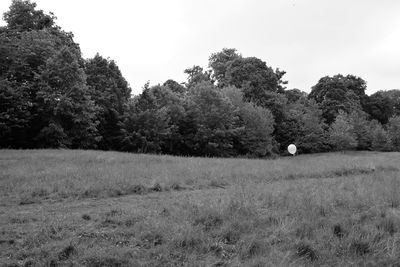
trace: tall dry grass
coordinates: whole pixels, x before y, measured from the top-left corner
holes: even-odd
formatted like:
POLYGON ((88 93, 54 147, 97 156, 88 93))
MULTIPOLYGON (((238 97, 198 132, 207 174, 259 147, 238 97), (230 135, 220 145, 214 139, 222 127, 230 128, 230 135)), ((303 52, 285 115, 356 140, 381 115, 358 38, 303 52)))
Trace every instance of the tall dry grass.
POLYGON ((185 158, 166 156, 139 155, 110 152, 47 150, 24 151, 3 150, 0 154, 0 182, 4 212, 0 213, 1 242, 0 262, 6 264, 37 265, 136 266, 363 266, 395 266, 400 264, 400 153, 335 153, 282 158, 273 160, 185 158))

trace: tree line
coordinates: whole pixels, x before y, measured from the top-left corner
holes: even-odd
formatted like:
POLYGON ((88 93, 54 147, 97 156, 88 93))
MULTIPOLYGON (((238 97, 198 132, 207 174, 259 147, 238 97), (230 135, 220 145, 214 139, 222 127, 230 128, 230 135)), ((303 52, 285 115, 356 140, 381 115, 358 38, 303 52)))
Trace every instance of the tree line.
POLYGON ((145 83, 141 94, 131 97, 131 89, 115 62, 98 54, 89 59, 83 59, 79 46, 73 39, 73 34, 63 30, 57 25, 55 16, 36 9, 36 3, 24 0, 13 0, 9 10, 2 16, 8 25, 0 28, 0 148, 73 148, 111 150, 145 153, 158 153, 179 155, 231 157, 235 156, 262 157, 284 154, 289 143, 295 143, 300 153, 312 153, 336 150, 359 150, 400 151, 400 90, 379 91, 369 96, 365 93, 367 84, 362 78, 352 75, 338 75, 322 77, 312 88, 309 94, 298 89, 286 89, 285 72, 268 66, 265 61, 255 57, 244 57, 235 49, 225 48, 211 55, 207 69, 196 66, 186 69, 187 81, 181 84, 171 79, 154 86, 145 83))

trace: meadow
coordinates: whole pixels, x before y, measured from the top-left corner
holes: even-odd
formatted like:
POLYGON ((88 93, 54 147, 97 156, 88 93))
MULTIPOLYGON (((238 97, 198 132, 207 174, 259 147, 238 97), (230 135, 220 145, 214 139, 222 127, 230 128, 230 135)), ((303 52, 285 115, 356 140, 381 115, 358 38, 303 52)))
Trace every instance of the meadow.
POLYGON ((301 266, 400 266, 400 153, 354 152, 315 154, 273 159, 237 159, 181 157, 78 150, 0 150, 0 266, 301 266))

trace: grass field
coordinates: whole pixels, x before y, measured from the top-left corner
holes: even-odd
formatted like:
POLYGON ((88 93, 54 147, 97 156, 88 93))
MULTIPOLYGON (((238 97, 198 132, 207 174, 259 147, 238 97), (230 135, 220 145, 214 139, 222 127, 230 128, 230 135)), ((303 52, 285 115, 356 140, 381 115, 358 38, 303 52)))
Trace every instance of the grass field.
POLYGON ((124 153, 74 150, 0 150, 0 266, 261 266, 400 266, 400 153, 353 152, 306 155, 267 160, 196 158, 128 154, 124 153))

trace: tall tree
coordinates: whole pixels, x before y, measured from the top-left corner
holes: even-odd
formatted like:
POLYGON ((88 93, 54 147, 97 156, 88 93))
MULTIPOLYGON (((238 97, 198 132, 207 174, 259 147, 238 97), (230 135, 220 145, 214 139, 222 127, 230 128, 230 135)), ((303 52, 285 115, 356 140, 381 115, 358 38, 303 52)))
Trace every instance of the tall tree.
POLYGON ((87 83, 91 92, 91 97, 98 107, 96 115, 97 120, 99 120, 98 130, 102 138, 98 145, 100 149, 111 150, 119 149, 121 134, 121 127, 122 117, 125 111, 128 100, 130 98, 131 90, 118 67, 114 61, 106 59, 97 54, 96 54, 94 58, 90 59, 85 62, 85 72, 87 76, 87 83))
POLYGON ((83 61, 79 47, 72 39, 73 34, 64 32, 55 24, 53 15, 46 15, 40 10, 35 10, 36 5, 28 1, 13 1, 9 11, 3 15, 8 25, 0 31, 0 53, 2 57, 0 61, 0 97, 4 99, 6 103, 0 110, 0 124, 2 128, 6 129, 7 143, 0 142, 2 146, 19 147, 57 147, 61 146, 74 147, 93 147, 97 138, 96 129, 96 123, 93 117, 94 107, 89 97, 86 86, 86 78, 83 71, 83 61))
POLYGON ((36 10, 36 4, 28 0, 12 0, 12 3, 10 7, 9 11, 4 13, 3 18, 7 23, 7 27, 11 30, 20 31, 41 30, 45 28, 49 28, 55 26, 55 17, 51 12, 50 15, 46 14, 41 10, 36 10))
POLYGON ((400 90, 391 90, 387 91, 379 91, 369 96, 366 102, 365 107, 365 111, 370 115, 372 119, 377 119, 380 123, 385 124, 388 122, 389 118, 395 115, 400 115, 400 90))
POLYGON ((124 121, 123 130, 123 150, 146 153, 162 153, 179 154, 182 141, 179 130, 179 124, 184 114, 184 110, 180 94, 175 93, 168 86, 151 86, 145 85, 142 93, 131 100, 128 106, 124 121))
POLYGON ((283 92, 281 77, 285 74, 277 69, 276 73, 272 68, 267 66, 265 62, 255 57, 249 57, 245 58, 237 58, 229 63, 225 76, 229 84, 242 89, 246 100, 252 101, 257 99, 265 94, 265 92, 283 92))
POLYGON ((89 90, 86 85, 86 77, 83 69, 79 64, 78 59, 80 52, 76 52, 67 47, 64 47, 51 57, 41 69, 41 73, 38 77, 39 90, 36 95, 36 106, 38 115, 37 126, 42 127, 35 139, 45 147, 53 147, 90 148, 95 147, 99 138, 96 127, 98 123, 95 117, 95 104, 90 98, 89 90))
POLYGON ((222 94, 230 101, 235 108, 233 116, 237 116, 236 125, 236 131, 233 144, 237 154, 242 155, 246 155, 252 157, 262 157, 272 155, 274 142, 272 135, 274 128, 274 119, 272 114, 269 110, 249 102, 245 102, 243 98, 243 93, 235 87, 231 86, 229 87, 225 87, 221 89, 222 94))
POLYGON ((229 82, 226 77, 227 68, 232 61, 236 59, 241 58, 241 55, 237 53, 237 50, 233 48, 223 48, 221 52, 213 53, 209 58, 209 67, 212 69, 213 73, 212 75, 213 79, 217 81, 219 87, 223 87, 229 85, 229 82))
POLYGON ((192 139, 194 143, 193 154, 197 155, 214 156, 230 156, 234 154, 233 141, 235 134, 235 122, 237 118, 234 115, 234 107, 221 93, 214 85, 209 82, 201 82, 190 88, 187 108, 195 122, 195 131, 192 139))
POLYGON ((340 110, 344 110, 345 112, 350 113, 354 110, 361 109, 365 99, 366 82, 362 79, 353 75, 344 76, 339 74, 332 77, 327 76, 320 79, 316 85, 312 87, 309 97, 319 103, 323 112, 323 116, 328 124, 332 123, 340 110))

